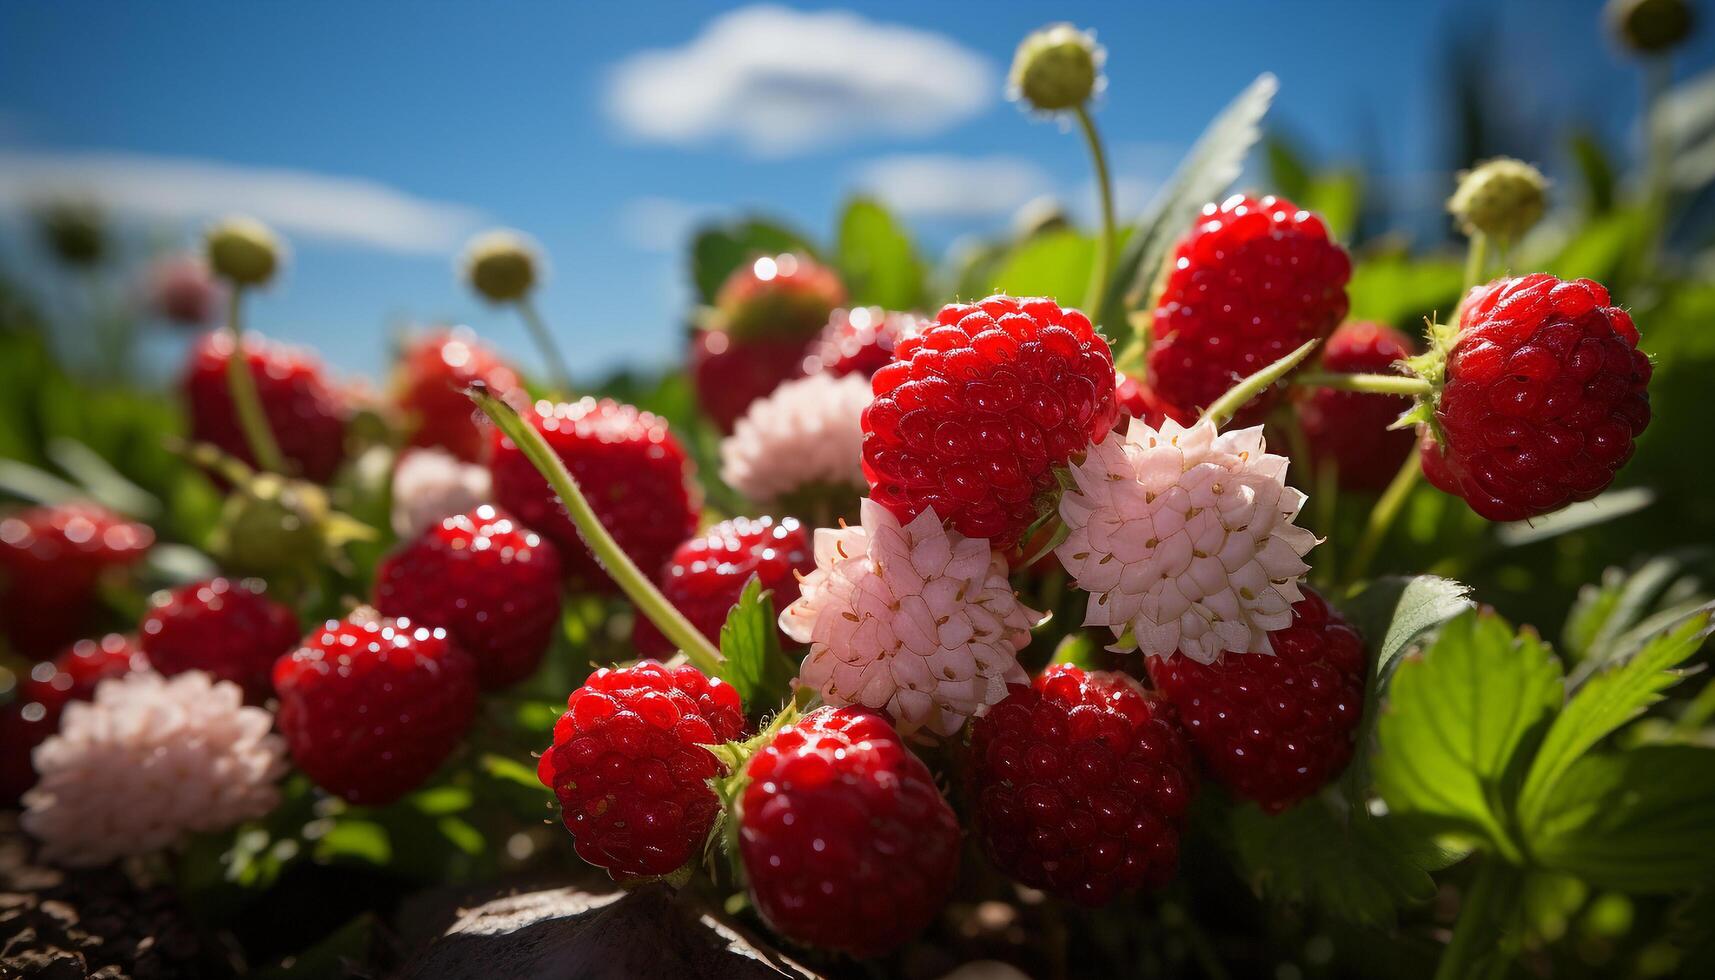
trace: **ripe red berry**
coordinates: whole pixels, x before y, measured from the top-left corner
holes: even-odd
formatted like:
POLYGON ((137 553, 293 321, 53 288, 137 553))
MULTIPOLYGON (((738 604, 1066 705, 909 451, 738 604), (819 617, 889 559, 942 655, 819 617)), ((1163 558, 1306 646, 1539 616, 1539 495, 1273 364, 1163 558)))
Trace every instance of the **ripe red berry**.
POLYGON ((968 537, 987 538, 1001 551, 1012 547, 1039 515, 1056 480, 1052 470, 1111 431, 1119 412, 1114 397, 1115 374, 1110 350, 1082 312, 1063 309, 1050 299, 992 296, 974 304, 952 304, 941 309, 932 328, 899 341, 893 362, 875 373, 872 383, 875 398, 864 414, 863 467, 873 498, 906 522, 930 507, 945 523, 968 537))
POLYGON ((169 676, 190 670, 203 670, 216 679, 234 682, 243 688, 248 702, 261 704, 271 693, 270 676, 276 659, 297 645, 302 634, 292 608, 265 597, 260 581, 218 578, 155 594, 139 628, 139 644, 154 669, 169 676))
MULTIPOLYGON (((269 342, 253 334, 244 340, 245 355, 269 426, 284 458, 304 477, 319 484, 329 481, 342 460, 348 408, 342 395, 330 384, 319 361, 302 351, 269 342)), ((227 373, 234 345, 228 332, 212 330, 193 345, 182 382, 190 413, 192 439, 209 443, 251 465, 256 465, 232 402, 227 373)))
MULTIPOLYGON (((660 417, 617 402, 585 398, 575 403, 539 402, 521 415, 541 433, 575 478, 601 522, 640 569, 660 569, 677 546, 696 529, 698 508, 690 487, 690 466, 685 451, 660 417)), ((575 586, 597 591, 613 590, 614 585, 581 540, 575 527, 546 481, 519 448, 495 428, 490 461, 495 502, 557 545, 564 569, 575 586)))
POLYGON ((835 272, 805 255, 787 253, 760 257, 735 269, 719 289, 715 303, 718 329, 736 338, 789 337, 809 341, 825 326, 833 309, 845 302, 845 290, 835 272))
POLYGON ((960 839, 956 819, 925 765, 907 748, 882 714, 864 708, 823 706, 783 729, 748 761, 739 817, 739 844, 755 906, 772 928, 793 942, 865 956, 882 955, 902 945, 926 928, 942 908, 956 881, 960 839))
POLYGON ((1367 657, 1359 636, 1316 594, 1305 588, 1305 597, 1293 606, 1293 624, 1268 634, 1273 653, 1228 654, 1214 664, 1201 664, 1182 656, 1148 659, 1149 678, 1178 711, 1197 753, 1216 779, 1236 795, 1256 802, 1269 812, 1279 812, 1320 789, 1342 772, 1351 758, 1363 704, 1367 657))
POLYGON ((1072 665, 1053 665, 1030 685, 1014 684, 1007 698, 973 724, 967 777, 980 840, 994 864, 1021 882, 1088 906, 1102 906, 1124 892, 1163 885, 1177 869, 1180 831, 1196 785, 1190 752, 1170 709, 1121 673, 1085 671, 1072 665))
POLYGON ((834 310, 821 334, 811 346, 804 360, 804 373, 826 372, 838 376, 857 373, 868 377, 891 362, 899 339, 931 325, 912 314, 886 311, 878 306, 834 310))
POLYGON ((36 774, 30 757, 33 749, 56 731, 63 708, 72 701, 90 700, 99 681, 146 667, 148 662, 131 638, 118 634, 108 634, 104 638, 80 640, 49 662, 37 663, 19 685, 11 703, 0 709, 0 806, 11 805, 35 782, 36 774))
POLYGON ((200 328, 215 325, 221 316, 225 298, 224 286, 215 279, 205 259, 199 255, 183 254, 159 259, 149 270, 144 285, 144 299, 151 311, 162 320, 184 327, 200 328))
POLYGON ((1447 359, 1444 385, 1437 394, 1433 423, 1421 431, 1424 474, 1434 486, 1464 498, 1478 514, 1495 522, 1528 519, 1595 496, 1609 486, 1651 419, 1648 388, 1653 366, 1638 348, 1639 334, 1628 312, 1609 304, 1608 290, 1592 280, 1564 281, 1546 273, 1496 281, 1472 290, 1463 307, 1460 329, 1447 359))
POLYGON ((154 542, 154 533, 148 526, 133 522, 90 502, 26 508, 0 517, 0 630, 15 650, 33 658, 45 658, 89 629, 91 619, 96 615, 98 581, 106 570, 126 567, 140 561, 154 542))
POLYGON ((568 708, 555 726, 553 743, 538 762, 538 777, 559 798, 564 825, 574 835, 576 852, 586 863, 606 869, 615 880, 668 875, 699 854, 722 806, 707 780, 726 774, 726 769, 706 747, 740 738, 746 725, 738 692, 720 680, 707 678, 691 666, 668 667, 650 660, 630 667, 598 669, 568 700, 568 708))
POLYGON ((700 408, 722 432, 729 433, 753 402, 771 393, 783 382, 801 376, 810 341, 800 337, 741 339, 716 330, 697 330, 691 340, 690 373, 700 408))
MULTIPOLYGON (((800 595, 796 573, 810 571, 815 565, 809 536, 795 518, 779 520, 765 516, 753 519, 741 517, 719 523, 680 545, 661 573, 657 583, 665 597, 706 636, 718 643, 721 628, 750 578, 755 574, 764 590, 772 590, 774 609, 782 610, 800 595)), ((633 645, 644 656, 667 656, 675 649, 647 617, 638 616, 633 633, 633 645)))
MULTIPOLYGON (((1316 467, 1334 466, 1340 488, 1363 491, 1378 491, 1387 486, 1411 452, 1413 436, 1409 429, 1388 429, 1410 405, 1399 397, 1317 388, 1306 391, 1296 403, 1297 416, 1316 467)), ((1336 329, 1322 349, 1321 363, 1323 370, 1336 373, 1395 374, 1397 362, 1414 354, 1410 338, 1394 328, 1374 322, 1349 322, 1336 329)))
MULTIPOLYGON (((1221 203, 1206 205, 1194 228, 1178 245, 1154 315, 1147 357, 1150 384, 1164 402, 1192 417, 1243 378, 1262 369, 1311 339, 1326 337, 1345 316, 1351 264, 1346 252, 1331 240, 1321 218, 1279 197, 1254 198, 1236 195, 1221 203)), ((1273 388, 1248 404, 1240 419, 1258 420, 1279 394, 1273 388)))
POLYGON ((374 593, 375 606, 384 616, 407 617, 418 625, 444 627, 460 648, 475 658, 481 685, 489 689, 507 686, 535 673, 560 619, 560 564, 556 548, 491 505, 481 505, 465 514, 448 517, 390 555, 377 569, 374 593))
POLYGON ((279 695, 278 723, 295 764, 320 787, 356 805, 381 805, 394 801, 424 783, 460 743, 474 716, 477 700, 476 663, 453 643, 444 630, 360 611, 344 620, 331 620, 275 663, 272 680, 279 695))
POLYGON ((1116 373, 1116 401, 1120 410, 1114 430, 1122 432, 1129 426, 1129 418, 1141 419, 1153 427, 1159 427, 1170 416, 1182 424, 1189 424, 1195 420, 1195 413, 1187 414, 1170 405, 1164 403, 1145 379, 1131 377, 1123 373, 1116 373))
POLYGON ((522 390, 521 382, 514 369, 496 353, 477 342, 474 334, 466 328, 434 331, 415 340, 403 351, 397 372, 396 403, 412 424, 409 446, 439 447, 468 462, 480 462, 488 441, 474 415, 474 407, 463 391, 474 381, 483 381, 496 397, 506 398, 522 390))

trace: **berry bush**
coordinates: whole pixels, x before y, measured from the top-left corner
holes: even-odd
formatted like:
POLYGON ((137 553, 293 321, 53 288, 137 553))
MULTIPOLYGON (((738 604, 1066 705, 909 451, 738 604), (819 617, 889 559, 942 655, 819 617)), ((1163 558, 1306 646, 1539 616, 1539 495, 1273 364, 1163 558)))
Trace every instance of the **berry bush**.
MULTIPOLYGON (((1278 85, 1266 74, 1233 98, 1141 217, 1116 216, 1097 114, 1109 61, 1091 33, 1058 24, 1024 40, 1009 79, 1022 130, 1052 141, 1055 118, 1088 137, 1104 207, 1088 228, 1055 214, 934 262, 880 202, 854 197, 824 241, 756 215, 700 228, 686 249, 695 297, 675 368, 601 379, 562 352, 531 298, 549 285, 540 248, 519 231, 479 235, 459 268, 478 297, 519 314, 543 350, 512 360, 465 326, 424 325, 402 340, 390 380, 337 379, 314 350, 243 329, 288 256, 274 230, 242 217, 204 228, 200 250, 135 255, 144 282, 102 343, 163 326, 182 332, 183 368, 166 387, 77 356, 81 320, 51 316, 53 291, 124 275, 126 240, 78 201, 39 214, 43 241, 60 264, 0 281, 0 975, 154 976, 165 956, 200 975, 457 977, 459 956, 505 975, 672 976, 694 948, 704 976, 1573 977, 1715 976, 1715 685, 1702 673, 1715 612, 1707 379, 1715 368, 1715 288, 1697 215, 1710 198, 1708 99, 1671 91, 1635 180, 1589 138, 1577 143, 1582 167, 1551 183, 1528 160, 1487 160, 1446 181, 1443 238, 1410 249, 1387 223, 1386 192, 1305 157, 1265 122, 1278 85), (118 894, 161 935, 101 945, 118 894), (471 924, 476 895, 506 895, 495 920, 471 924)), ((1664 59, 1688 26, 1679 3, 1615 2, 1609 20, 1639 58, 1664 59)))

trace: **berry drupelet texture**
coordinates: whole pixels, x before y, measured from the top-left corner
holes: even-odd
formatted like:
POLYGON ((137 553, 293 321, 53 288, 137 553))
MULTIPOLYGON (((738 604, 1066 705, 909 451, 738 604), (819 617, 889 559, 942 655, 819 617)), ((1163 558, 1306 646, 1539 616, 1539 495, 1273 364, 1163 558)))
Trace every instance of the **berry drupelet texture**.
POLYGON ((720 812, 720 802, 707 781, 728 772, 706 747, 740 738, 746 723, 736 689, 689 666, 669 667, 649 660, 630 667, 598 669, 568 700, 567 709, 555 726, 552 746, 539 758, 538 777, 559 799, 564 824, 574 836, 578 855, 589 864, 606 869, 617 880, 669 875, 699 853, 720 812))
POLYGON ((692 334, 689 370, 700 408, 723 433, 730 433, 752 403, 770 394, 783 382, 801 376, 811 341, 800 337, 768 337, 741 339, 720 331, 701 330, 692 334))
POLYGON ((439 447, 466 462, 480 462, 487 447, 487 438, 475 417, 473 405, 463 390, 480 379, 496 397, 507 398, 522 390, 521 382, 515 370, 495 352, 480 344, 468 329, 437 330, 414 341, 403 351, 396 374, 396 405, 410 422, 409 447, 439 447))
MULTIPOLYGON (((772 591, 775 610, 783 610, 799 596, 797 573, 808 573, 815 565, 809 534, 795 518, 737 518, 719 523, 680 545, 656 581, 664 596, 706 636, 718 643, 721 628, 751 576, 757 576, 763 589, 772 591)), ((636 618, 632 643, 645 656, 670 656, 675 649, 646 616, 636 618)))
POLYGON ((875 398, 864 415, 863 467, 873 497, 905 523, 930 507, 952 528, 968 537, 989 539, 996 549, 1010 549, 1042 512, 1055 481, 1053 469, 1109 433, 1118 415, 1111 351, 1081 311, 1064 309, 1049 299, 993 296, 974 304, 951 304, 940 310, 934 326, 899 341, 893 361, 871 379, 875 398))
POLYGON ((143 559, 156 538, 150 528, 92 503, 72 503, 28 508, 0 516, 0 630, 14 650, 33 659, 46 658, 87 631, 98 612, 97 584, 105 573, 133 565, 143 559))
POLYGON ((101 638, 80 640, 50 661, 37 663, 19 684, 12 701, 0 709, 0 806, 12 805, 35 781, 36 773, 30 756, 33 749, 57 730, 61 713, 69 702, 90 700, 99 681, 148 667, 147 661, 133 638, 118 634, 109 634, 101 638))
POLYGON ((912 314, 891 312, 878 307, 855 307, 836 310, 804 359, 805 373, 825 372, 839 376, 858 374, 869 377, 892 361, 899 339, 932 325, 912 314))
POLYGON ((300 639, 299 623, 292 609, 265 596, 260 581, 218 578, 155 594, 139 628, 139 645, 154 669, 168 676, 191 670, 203 670, 217 680, 228 680, 240 686, 250 704, 260 704, 271 695, 270 676, 276 659, 293 648, 300 639))
MULTIPOLYGON (((1411 451, 1414 441, 1411 430, 1389 428, 1409 407, 1409 402, 1397 396, 1318 388, 1307 390, 1294 406, 1315 466, 1333 465, 1340 488, 1361 491, 1378 491, 1387 486, 1411 451)), ((1395 373, 1397 364, 1414 353, 1410 338, 1392 327, 1372 322, 1351 322, 1337 327, 1322 350, 1321 367, 1327 372, 1381 374, 1395 373)))
POLYGON ((1176 707, 1195 749, 1216 780, 1237 796, 1254 801, 1270 812, 1279 812, 1311 794, 1339 775, 1350 761, 1363 706, 1367 658, 1361 639, 1317 594, 1305 588, 1305 598, 1293 606, 1293 624, 1268 634, 1275 653, 1227 654, 1213 664, 1201 664, 1182 656, 1147 659, 1148 674, 1158 690, 1176 707))
POLYGON ((1087 906, 1104 905, 1125 892, 1164 885, 1176 872, 1180 831, 1196 785, 1191 755, 1170 708, 1120 673, 1085 671, 1072 665, 1055 665, 1029 685, 1014 685, 1007 699, 973 724, 967 777, 979 838, 994 864, 1021 882, 1087 906))
MULTIPOLYGON (((320 484, 332 478, 344 456, 344 441, 349 409, 343 396, 328 379, 320 362, 304 352, 249 335, 244 340, 244 354, 256 386, 265 417, 283 456, 299 475, 320 484)), ((182 383, 191 419, 191 438, 209 443, 252 466, 256 465, 232 402, 227 373, 234 346, 228 332, 216 331, 205 334, 192 348, 182 383)))

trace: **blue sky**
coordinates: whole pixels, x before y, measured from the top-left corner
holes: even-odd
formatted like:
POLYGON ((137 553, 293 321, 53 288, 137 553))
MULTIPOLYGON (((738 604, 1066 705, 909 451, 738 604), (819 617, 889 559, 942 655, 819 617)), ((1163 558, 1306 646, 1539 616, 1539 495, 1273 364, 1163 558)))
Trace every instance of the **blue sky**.
MULTIPOLYGON (((1272 118, 1324 158, 1370 157, 1400 191, 1432 202, 1447 178, 1445 39, 1454 25, 1490 25, 1503 53, 1491 63, 1509 90, 1508 111, 1532 121, 1589 118, 1619 142, 1638 98, 1635 72, 1603 38, 1595 0, 1484 2, 966 3, 793 4, 790 9, 647 3, 114 4, 69 1, 0 4, 0 262, 29 261, 18 206, 42 182, 82 182, 167 240, 186 240, 211 212, 253 205, 286 229, 294 254, 287 279, 252 305, 253 326, 320 349, 340 370, 374 373, 383 365, 391 325, 428 320, 466 321, 503 348, 528 359, 527 338, 514 319, 474 301, 452 277, 454 257, 467 234, 493 224, 522 228, 543 243, 554 272, 539 300, 581 377, 677 359, 688 292, 681 240, 696 219, 759 208, 822 236, 844 197, 864 185, 899 203, 931 252, 962 235, 1003 227, 1022 198, 1051 192, 1082 208, 1090 193, 1087 163, 1077 139, 1021 113, 1001 96, 1005 67, 1020 36, 1052 19, 1093 27, 1108 50, 1109 89, 1099 113, 1122 178, 1122 202, 1137 207, 1218 107, 1260 71, 1274 71, 1283 86, 1272 118), (845 9, 856 18, 830 20, 816 13, 845 9)), ((1682 74, 1709 66, 1715 49, 1706 30, 1681 63, 1682 74)), ((163 341, 152 354, 163 364, 176 356, 163 341)))

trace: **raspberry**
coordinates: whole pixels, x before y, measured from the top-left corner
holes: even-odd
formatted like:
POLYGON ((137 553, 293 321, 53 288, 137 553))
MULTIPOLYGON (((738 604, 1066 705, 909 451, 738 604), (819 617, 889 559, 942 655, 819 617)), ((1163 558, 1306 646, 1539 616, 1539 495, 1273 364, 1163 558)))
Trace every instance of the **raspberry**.
POLYGON ((753 402, 773 392, 782 382, 801 376, 809 343, 800 337, 740 340, 720 331, 696 331, 692 339, 690 372, 700 408, 723 433, 729 433, 753 402))
MULTIPOLYGON (((685 452, 662 418, 613 401, 585 398, 575 403, 540 402, 523 413, 524 420, 536 427, 576 479, 601 522, 640 569, 660 569, 679 543, 696 530, 698 506, 689 488, 690 468, 685 452)), ((583 542, 549 485, 518 447, 495 428, 490 463, 496 502, 557 545, 565 571, 577 586, 595 591, 610 591, 615 587, 583 542)))
POLYGON ((882 955, 910 940, 932 922, 954 887, 961 841, 954 813, 940 794, 926 765, 908 750, 883 715, 865 708, 822 706, 784 728, 749 760, 740 804, 739 844, 755 906, 772 928, 795 942, 865 956, 882 955))
POLYGON ((473 719, 477 701, 476 663, 453 643, 444 630, 419 626, 404 618, 384 618, 362 609, 344 620, 331 620, 274 664, 273 681, 279 696, 278 724, 295 764, 319 786, 355 805, 388 804, 424 783, 457 747, 473 719))
POLYGON ((397 373, 396 404, 412 421, 410 447, 441 447, 466 462, 479 462, 486 446, 486 437, 474 416, 473 405, 463 392, 473 381, 483 381, 496 397, 506 398, 523 388, 517 373, 497 354, 479 343, 467 328, 439 330, 417 339, 402 354, 397 373))
POLYGON ((147 667, 147 661, 132 639, 119 634, 109 634, 99 639, 80 640, 49 662, 37 663, 18 687, 13 701, 0 710, 0 806, 9 806, 36 781, 35 771, 30 757, 33 749, 57 730, 60 715, 68 702, 91 699, 99 681, 147 667))
POLYGON ((464 514, 447 518, 409 542, 383 561, 376 573, 375 606, 383 615, 409 618, 418 625, 444 627, 459 647, 475 658, 481 685, 486 688, 506 687, 534 673, 548 647, 560 617, 560 564, 556 548, 490 505, 482 505, 464 514))
POLYGON ((1313 793, 1342 772, 1351 758, 1362 709, 1367 657, 1359 636, 1315 593, 1305 587, 1304 598, 1293 606, 1293 624, 1268 634, 1274 653, 1227 654, 1213 664, 1200 664, 1187 657, 1149 658, 1146 665, 1152 682, 1178 710, 1196 750, 1216 779, 1238 796, 1254 801, 1270 812, 1279 812, 1313 793))
POLYGON ((269 677, 276 659, 297 645, 301 635, 293 609, 264 596, 260 581, 218 578, 155 594, 140 626, 140 647, 156 671, 169 676, 190 670, 204 670, 217 680, 233 681, 245 690, 246 700, 255 705, 265 701, 271 692, 269 677))
MULTIPOLYGON (((811 571, 815 565, 809 536, 796 519, 737 518, 720 523, 680 545, 660 574, 658 583, 664 596, 706 636, 718 643, 721 628, 749 579, 755 574, 764 590, 772 590, 774 609, 783 610, 800 595, 797 574, 811 571)), ((633 645, 644 656, 669 656, 676 650, 647 617, 638 616, 634 626, 633 645)))
POLYGON ((1564 281, 1545 273, 1478 286, 1465 300, 1459 333, 1447 358, 1444 385, 1437 394, 1433 423, 1422 430, 1423 472, 1434 486, 1464 498, 1477 514, 1494 521, 1526 520, 1595 496, 1609 486, 1651 418, 1647 387, 1653 367, 1638 347, 1639 334, 1628 313, 1610 304, 1607 289, 1590 280, 1564 281))
POLYGON ((1084 314, 1039 297, 1020 299, 995 295, 974 304, 948 304, 936 317, 937 326, 899 341, 894 362, 876 373, 871 384, 876 397, 864 414, 864 469, 873 497, 905 523, 930 507, 945 523, 968 537, 987 538, 998 550, 1010 549, 1039 515, 1056 481, 1052 470, 1109 433, 1117 419, 1111 351, 1084 314))
MULTIPOLYGON (((1317 468, 1330 462, 1335 468, 1340 488, 1376 492, 1387 486, 1411 452, 1413 437, 1408 429, 1388 429, 1409 406, 1398 397, 1318 388, 1306 392, 1296 403, 1297 416, 1317 468)), ((1394 373, 1396 363, 1413 354, 1411 339, 1389 326, 1371 322, 1350 322, 1337 328, 1322 349, 1321 364, 1325 371, 1341 373, 1394 373)))
POLYGON ((606 869, 615 880, 668 875, 698 855, 720 811, 720 802, 707 780, 726 774, 726 769, 706 747, 740 738, 746 725, 737 691, 720 680, 707 678, 691 666, 668 667, 651 660, 630 667, 599 669, 568 698, 568 709, 555 725, 553 744, 540 758, 537 776, 559 797, 564 825, 574 835, 577 854, 589 864, 606 869))
MULTIPOLYGON (((270 428, 284 457, 306 478, 317 483, 327 483, 342 460, 348 409, 342 396, 331 386, 320 363, 305 353, 250 335, 244 341, 245 354, 270 428)), ((251 465, 256 465, 231 399, 226 370, 234 347, 227 331, 208 332, 192 348, 182 385, 190 410, 192 439, 209 443, 251 465)))
POLYGON ((761 257, 732 271, 716 295, 717 329, 738 338, 786 337, 809 341, 825 326, 833 309, 845 302, 846 293, 836 273, 807 256, 788 253, 761 257))
POLYGON ((1105 905, 1123 892, 1165 884, 1176 872, 1180 831, 1196 784, 1189 749, 1170 709, 1123 674, 1052 665, 1030 685, 1014 684, 1007 698, 973 724, 967 778, 981 842, 995 865, 1025 884, 1089 906, 1105 905))
MULTIPOLYGON (((1322 219, 1282 198, 1234 196, 1218 205, 1206 204, 1196 226, 1179 244, 1154 315, 1147 358, 1151 386, 1163 400, 1185 415, 1196 415, 1239 380, 1263 368, 1310 340, 1327 336, 1344 317, 1349 307, 1345 289, 1352 267, 1346 252, 1330 240, 1322 219)), ((1258 421, 1279 394, 1272 388, 1246 406, 1239 423, 1258 421)))
POLYGON ((895 348, 900 339, 928 325, 912 314, 888 312, 879 307, 857 307, 850 309, 836 309, 804 360, 805 374, 824 372, 839 376, 859 374, 869 377, 892 361, 895 348))
POLYGON ((47 657, 88 629, 90 619, 97 613, 97 582, 106 570, 129 566, 141 560, 154 542, 153 530, 92 503, 76 503, 23 509, 0 518, 0 631, 17 651, 33 658, 47 657))
POLYGON ((1123 373, 1116 373, 1116 403, 1120 409, 1114 430, 1122 432, 1129 426, 1129 418, 1141 419, 1153 427, 1159 427, 1165 419, 1170 417, 1186 426, 1195 421, 1195 413, 1185 413, 1164 402, 1145 379, 1134 378, 1123 373))

